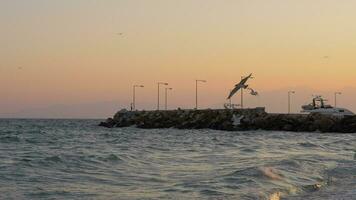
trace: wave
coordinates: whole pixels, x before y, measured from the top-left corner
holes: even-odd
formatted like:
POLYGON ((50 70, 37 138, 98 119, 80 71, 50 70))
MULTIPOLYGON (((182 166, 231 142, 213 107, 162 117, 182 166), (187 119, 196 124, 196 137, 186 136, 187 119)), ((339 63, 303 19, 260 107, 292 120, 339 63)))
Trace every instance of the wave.
POLYGON ((311 147, 309 148, 314 147, 319 147, 319 146, 310 142, 304 142, 300 143, 298 143, 300 146, 305 147, 309 147, 307 148, 311 147))
POLYGON ((206 130, 187 130, 165 129, 144 130, 133 128, 104 129, 95 127, 96 121, 76 120, 31 120, 15 122, 21 126, 4 123, 0 122, 1 132, 0 136, 0 200, 17 195, 23 199, 149 199, 274 199, 323 199, 328 195, 334 196, 338 195, 347 199, 356 196, 356 154, 355 150, 356 138, 351 134, 292 133, 256 131, 250 132, 229 132, 206 130), (14 189, 1 189, 8 188, 10 184, 14 189))
POLYGON ((103 157, 99 157, 98 159, 105 162, 114 162, 112 163, 116 162, 115 163, 119 162, 123 162, 123 160, 116 155, 114 154, 110 154, 107 156, 103 157))
POLYGON ((0 137, 0 142, 3 143, 17 143, 21 141, 20 137, 16 136, 3 136, 5 137, 0 137))
POLYGON ((53 162, 58 163, 63 161, 60 156, 49 156, 51 157, 46 157, 44 160, 47 162, 53 162))

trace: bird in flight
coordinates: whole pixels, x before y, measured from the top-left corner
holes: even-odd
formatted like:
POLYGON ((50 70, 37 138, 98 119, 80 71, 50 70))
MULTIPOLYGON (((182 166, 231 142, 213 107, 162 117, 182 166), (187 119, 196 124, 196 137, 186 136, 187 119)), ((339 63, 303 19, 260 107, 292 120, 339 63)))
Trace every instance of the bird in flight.
POLYGON ((250 74, 250 75, 242 79, 240 83, 236 84, 235 87, 230 93, 227 99, 231 99, 231 98, 235 93, 241 89, 246 89, 248 88, 248 84, 247 86, 246 83, 252 76, 252 74, 250 74))
POLYGON ((247 88, 249 91, 250 89, 250 94, 254 96, 258 96, 259 94, 259 93, 251 88, 247 88))

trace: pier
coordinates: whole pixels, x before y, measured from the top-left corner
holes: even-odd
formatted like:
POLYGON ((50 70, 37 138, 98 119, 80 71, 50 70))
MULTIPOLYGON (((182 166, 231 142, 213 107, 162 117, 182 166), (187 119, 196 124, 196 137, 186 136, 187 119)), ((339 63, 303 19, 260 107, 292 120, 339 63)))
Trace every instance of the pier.
POLYGON ((281 114, 267 113, 264 108, 254 108, 252 109, 227 109, 183 110, 181 109, 165 111, 128 111, 124 109, 116 113, 112 118, 108 118, 105 122, 102 122, 98 125, 108 128, 123 127, 134 127, 147 129, 164 128, 191 129, 207 129, 231 131, 269 130, 274 131, 309 132, 323 132, 346 133, 356 133, 356 116, 352 116, 338 117, 330 115, 315 114, 281 114))

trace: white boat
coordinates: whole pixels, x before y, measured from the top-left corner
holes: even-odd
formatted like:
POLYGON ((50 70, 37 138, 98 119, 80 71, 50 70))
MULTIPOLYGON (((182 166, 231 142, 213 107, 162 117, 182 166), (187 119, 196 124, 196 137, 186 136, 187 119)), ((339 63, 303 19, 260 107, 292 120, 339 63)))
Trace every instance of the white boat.
POLYGON ((316 96, 311 104, 305 105, 302 106, 302 113, 318 113, 328 115, 338 116, 341 117, 346 116, 350 116, 354 115, 354 113, 347 109, 343 108, 332 107, 331 105, 326 105, 325 102, 328 101, 324 99, 320 96, 316 96))

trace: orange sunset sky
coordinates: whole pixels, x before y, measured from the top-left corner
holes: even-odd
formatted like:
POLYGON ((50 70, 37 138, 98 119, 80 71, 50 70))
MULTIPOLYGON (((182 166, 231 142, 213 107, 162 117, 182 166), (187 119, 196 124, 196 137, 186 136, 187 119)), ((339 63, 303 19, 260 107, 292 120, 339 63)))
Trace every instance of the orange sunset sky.
MULTIPOLYGON (((312 94, 322 94, 334 104, 333 92, 338 91, 344 92, 339 98, 339 105, 356 111, 356 1, 352 0, 142 0, 0 0, 0 117, 75 117, 83 118, 108 117, 121 108, 128 108, 132 98, 132 84, 142 84, 146 86, 137 90, 137 109, 156 109, 157 81, 167 81, 173 89, 169 94, 169 108, 193 108, 195 103, 195 79, 205 79, 209 82, 200 85, 200 107, 205 108, 219 108, 225 103, 228 92, 240 79, 242 75, 253 73, 255 77, 249 85, 261 93, 259 97, 246 96, 246 107, 266 106, 269 112, 286 112, 287 90, 296 90, 292 104, 292 112, 299 112, 301 105, 310 101, 312 94)), ((238 94, 233 101, 239 102, 238 94)))

